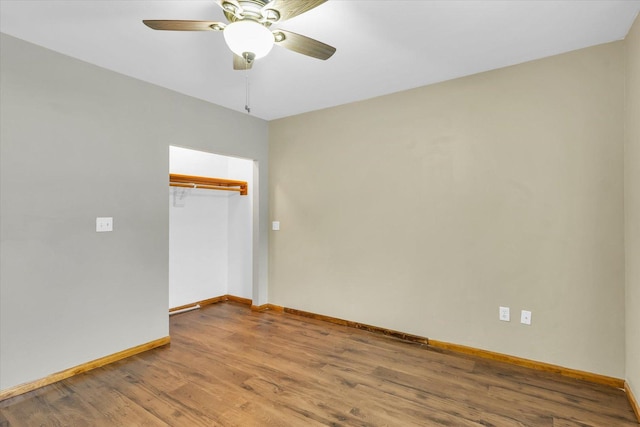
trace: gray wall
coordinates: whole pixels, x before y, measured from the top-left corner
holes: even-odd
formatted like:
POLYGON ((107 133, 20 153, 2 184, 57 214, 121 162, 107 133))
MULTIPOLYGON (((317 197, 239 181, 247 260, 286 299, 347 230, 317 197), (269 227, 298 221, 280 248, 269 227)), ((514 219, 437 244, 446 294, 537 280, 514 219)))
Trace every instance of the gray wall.
POLYGON ((626 223, 625 232, 626 254, 626 378, 636 397, 640 399, 640 16, 636 21, 626 39, 627 66, 626 73, 626 114, 625 177, 625 205, 626 223))
POLYGON ((270 302, 281 305, 587 371, 622 378, 625 370, 623 149, 624 135, 624 45, 621 41, 357 103, 278 120, 269 123, 271 205, 272 219, 281 221, 281 231, 272 232, 270 242, 270 302), (532 326, 520 325, 518 316, 522 308, 533 311, 532 326), (498 306, 511 306, 512 322, 498 321, 498 306))
POLYGON ((168 335, 168 167, 170 144, 259 160, 259 199, 262 224, 256 236, 257 263, 254 299, 266 302, 267 216, 267 126, 266 122, 101 69, 2 34, 0 41, 1 86, 0 205, 0 389, 5 389, 168 335), (95 233, 96 216, 114 216, 114 233, 95 233))

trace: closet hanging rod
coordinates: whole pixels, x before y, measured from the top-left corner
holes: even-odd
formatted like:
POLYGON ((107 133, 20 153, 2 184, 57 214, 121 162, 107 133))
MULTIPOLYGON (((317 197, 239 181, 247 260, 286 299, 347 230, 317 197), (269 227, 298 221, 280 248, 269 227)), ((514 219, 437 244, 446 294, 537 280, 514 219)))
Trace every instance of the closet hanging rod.
POLYGON ((170 174, 170 180, 169 185, 172 186, 187 188, 196 188, 229 191, 238 191, 242 195, 248 195, 248 186, 246 181, 231 180, 223 178, 208 177, 174 174, 170 174))
POLYGON ((243 191, 239 188, 229 187, 216 186, 204 184, 188 183, 180 183, 170 182, 170 186, 187 188, 200 189, 210 189, 228 191, 235 191, 239 192, 243 191))

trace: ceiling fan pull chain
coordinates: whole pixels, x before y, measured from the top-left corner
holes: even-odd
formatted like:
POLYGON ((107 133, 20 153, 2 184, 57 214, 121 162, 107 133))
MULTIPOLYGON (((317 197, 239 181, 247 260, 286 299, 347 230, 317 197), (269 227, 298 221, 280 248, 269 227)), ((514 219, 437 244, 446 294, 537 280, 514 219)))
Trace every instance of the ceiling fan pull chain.
MULTIPOLYGON (((245 109, 249 115, 251 113, 250 104, 250 96, 249 75, 249 71, 247 66, 245 64, 245 70, 246 88, 246 92, 245 109)), ((248 62, 247 61, 244 63, 248 65, 248 62)))

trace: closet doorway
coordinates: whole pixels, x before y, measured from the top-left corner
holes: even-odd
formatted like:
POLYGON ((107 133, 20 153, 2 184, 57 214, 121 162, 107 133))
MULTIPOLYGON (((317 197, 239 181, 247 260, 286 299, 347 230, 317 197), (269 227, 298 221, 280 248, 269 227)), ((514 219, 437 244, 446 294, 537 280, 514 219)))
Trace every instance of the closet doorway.
POLYGON ((184 307, 228 295, 248 300, 252 300, 253 256, 253 205, 254 161, 209 153, 170 145, 170 174, 175 174, 243 181, 248 183, 248 195, 243 195, 238 191, 227 191, 209 188, 196 188, 169 186, 170 231, 169 236, 169 309, 184 307))

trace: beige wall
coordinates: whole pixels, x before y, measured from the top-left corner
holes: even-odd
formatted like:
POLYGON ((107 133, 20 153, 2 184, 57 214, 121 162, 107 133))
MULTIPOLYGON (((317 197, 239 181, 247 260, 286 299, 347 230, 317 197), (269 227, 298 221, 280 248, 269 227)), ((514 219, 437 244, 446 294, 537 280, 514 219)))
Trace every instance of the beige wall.
POLYGON ((640 18, 637 18, 626 40, 627 65, 626 74, 626 98, 625 191, 625 203, 626 281, 626 378, 636 396, 640 398, 640 18))
POLYGON ((624 43, 617 42, 362 102, 270 122, 270 180, 272 220, 281 220, 281 230, 270 234, 269 302, 351 320, 616 377, 624 378, 624 290, 623 167, 624 43), (518 323, 521 308, 533 311, 533 325, 525 326, 518 323), (511 306, 512 322, 498 321, 498 306, 511 306))

